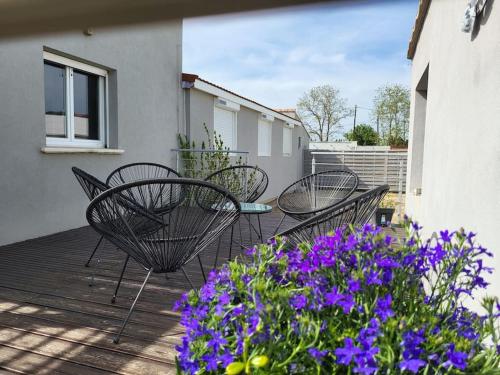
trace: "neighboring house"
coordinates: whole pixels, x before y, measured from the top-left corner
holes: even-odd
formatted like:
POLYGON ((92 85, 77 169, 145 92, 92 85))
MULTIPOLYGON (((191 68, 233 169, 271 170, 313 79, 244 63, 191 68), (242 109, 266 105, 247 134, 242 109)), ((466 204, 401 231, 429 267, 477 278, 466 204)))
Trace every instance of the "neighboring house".
POLYGON ((276 111, 286 115, 290 117, 295 119, 300 120, 295 108, 285 108, 283 109, 273 109, 276 111))
POLYGON ((77 166, 103 179, 115 168, 126 163, 141 161, 154 161, 174 166, 171 149, 176 147, 176 134, 181 130, 182 93, 180 85, 182 50, 182 20, 159 25, 112 30, 100 30, 4 40, 0 41, 0 159, 2 175, 0 182, 0 245, 86 225, 85 212, 88 200, 72 174, 71 167, 77 166))
MULTIPOLYGON (((488 1, 478 15, 470 33, 461 31, 467 1, 453 0, 421 0, 418 14, 407 57, 412 60, 412 96, 406 204, 407 212, 421 223, 428 232, 445 228, 456 229, 463 227, 478 233, 477 240, 495 254, 494 261, 488 265, 496 268, 496 274, 488 280, 493 283, 490 290, 500 294, 500 237, 499 233, 500 193, 500 42, 500 1, 488 1)), ((478 2, 482 6, 486 2, 478 2)))
POLYGON ((302 176, 303 149, 307 148, 309 137, 301 123, 295 118, 272 109, 205 80, 193 74, 183 74, 184 104, 186 109, 185 124, 186 132, 190 138, 199 144, 207 138, 204 128, 204 124, 212 134, 213 129, 221 135, 225 146, 233 150, 249 152, 248 157, 248 164, 257 165, 266 171, 269 177, 269 185, 267 191, 259 201, 267 201, 278 196, 284 188, 302 176))

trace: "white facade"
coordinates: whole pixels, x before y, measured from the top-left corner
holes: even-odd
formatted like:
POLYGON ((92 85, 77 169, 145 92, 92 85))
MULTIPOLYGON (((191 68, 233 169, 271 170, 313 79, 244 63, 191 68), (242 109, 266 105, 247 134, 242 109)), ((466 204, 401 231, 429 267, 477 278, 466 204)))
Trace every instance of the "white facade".
POLYGON ((461 29, 466 2, 454 0, 434 0, 430 3, 414 55, 409 52, 412 63, 412 95, 406 207, 408 213, 422 224, 427 234, 444 228, 455 229, 464 228, 478 233, 477 240, 496 255, 491 265, 498 271, 488 280, 493 284, 489 289, 489 293, 500 294, 500 122, 500 2, 488 2, 472 33, 463 33, 461 29))
POLYGON ((183 74, 184 101, 186 107, 185 126, 188 137, 198 145, 207 139, 206 129, 210 132, 214 130, 222 137, 224 145, 229 145, 235 151, 246 152, 248 165, 255 165, 261 168, 268 174, 269 184, 264 194, 259 198, 259 202, 267 202, 276 198, 284 188, 303 176, 303 151, 308 148, 309 136, 299 120, 282 113, 278 110, 272 109, 205 80, 193 74, 183 74))

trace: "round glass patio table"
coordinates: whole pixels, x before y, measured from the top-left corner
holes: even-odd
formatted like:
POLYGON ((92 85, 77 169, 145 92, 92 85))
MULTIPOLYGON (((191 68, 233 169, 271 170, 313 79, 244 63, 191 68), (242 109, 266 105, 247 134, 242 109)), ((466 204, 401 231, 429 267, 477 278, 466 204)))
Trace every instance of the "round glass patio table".
MULTIPOLYGON (((260 220, 260 215, 272 212, 272 206, 258 203, 240 202, 241 214, 247 220, 249 228, 250 244, 253 245, 252 232, 256 232, 255 233, 260 242, 263 242, 263 238, 261 225, 260 220), (252 216, 256 216, 258 224, 258 229, 254 226, 251 220, 252 216)), ((238 221, 239 238, 239 242, 234 240, 234 230, 235 224, 231 225, 231 230, 229 248, 229 253, 228 260, 231 260, 232 256, 232 251, 233 243, 235 243, 242 249, 248 248, 243 245, 243 237, 241 227, 241 217, 238 221)), ((215 258, 214 267, 216 269, 218 262, 219 251, 221 242, 221 237, 219 237, 219 243, 217 249, 215 258)))
POLYGON ((240 202, 241 209, 241 213, 244 214, 255 214, 260 215, 258 214, 268 213, 272 212, 272 207, 268 205, 263 204, 253 203, 240 202))
MULTIPOLYGON (((254 203, 240 202, 241 209, 241 213, 246 219, 248 221, 249 227, 250 243, 253 244, 252 233, 254 231, 258 238, 262 243, 263 238, 260 220, 260 215, 263 214, 272 212, 272 207, 269 205, 254 203), (253 224, 251 218, 252 216, 256 216, 258 224, 258 231, 253 224)), ((241 225, 239 225, 240 235, 240 241, 242 241, 241 234, 241 225)))
MULTIPOLYGON (((272 212, 272 206, 264 204, 243 202, 240 202, 241 211, 241 215, 245 218, 248 223, 250 241, 250 245, 253 245, 253 232, 255 233, 259 241, 262 242, 263 238, 261 224, 260 219, 260 215, 272 212), (254 226, 252 222, 252 216, 256 216, 257 218, 258 227, 254 226)), ((238 245, 243 249, 248 248, 243 245, 243 237, 241 228, 242 224, 240 219, 238 222, 239 237, 239 241, 238 245)), ((234 225, 231 229, 231 234, 229 255, 229 259, 231 259, 232 248, 233 244, 233 237, 234 225)))

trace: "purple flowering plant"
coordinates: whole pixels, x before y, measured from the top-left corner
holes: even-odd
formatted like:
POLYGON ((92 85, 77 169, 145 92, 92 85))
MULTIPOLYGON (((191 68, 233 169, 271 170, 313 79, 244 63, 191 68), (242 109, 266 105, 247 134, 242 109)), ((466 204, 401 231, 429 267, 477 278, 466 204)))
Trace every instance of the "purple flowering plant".
POLYGON ((186 374, 355 374, 500 374, 499 300, 490 296, 483 299, 481 314, 469 309, 466 302, 474 298, 478 290, 486 287, 485 275, 493 270, 485 265, 491 253, 475 243, 475 234, 463 231, 443 231, 424 241, 417 223, 406 221, 404 239, 396 240, 378 227, 366 225, 362 228, 346 228, 295 247, 289 245, 284 238, 251 249, 245 257, 240 257, 211 273, 207 282, 200 290, 192 290, 176 303, 176 308, 182 311, 181 324, 187 329, 178 348, 178 373, 186 374))

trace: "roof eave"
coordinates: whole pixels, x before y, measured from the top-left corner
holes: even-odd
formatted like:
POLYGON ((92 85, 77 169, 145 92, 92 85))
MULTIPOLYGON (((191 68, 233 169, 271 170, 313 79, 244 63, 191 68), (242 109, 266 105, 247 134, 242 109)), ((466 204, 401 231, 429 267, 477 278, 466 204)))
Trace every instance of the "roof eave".
POLYGON ((223 91, 229 94, 239 98, 244 101, 252 103, 261 108, 268 111, 273 113, 277 117, 294 125, 303 126, 300 120, 294 118, 262 104, 238 94, 225 88, 215 84, 202 78, 195 74, 182 73, 182 82, 188 83, 190 84, 183 87, 188 89, 192 88, 196 89, 200 89, 196 84, 196 82, 201 82, 223 91))
POLYGON ((418 11, 412 33, 409 43, 407 54, 408 59, 412 60, 415 54, 418 42, 421 34, 431 1, 432 0, 419 0, 419 6, 418 11))

